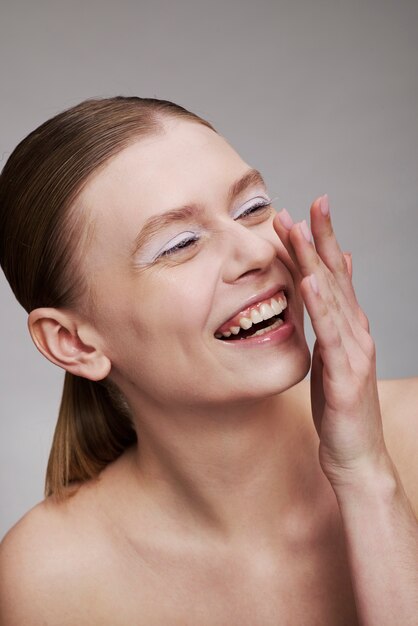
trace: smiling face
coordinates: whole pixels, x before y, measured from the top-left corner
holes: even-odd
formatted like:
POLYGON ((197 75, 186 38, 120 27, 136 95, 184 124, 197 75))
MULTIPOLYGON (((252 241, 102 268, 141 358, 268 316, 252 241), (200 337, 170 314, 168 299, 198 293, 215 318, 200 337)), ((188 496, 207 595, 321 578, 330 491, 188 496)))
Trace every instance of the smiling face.
POLYGON ((272 226, 274 212, 261 176, 249 167, 222 137, 204 126, 190 121, 174 120, 166 123, 164 132, 138 141, 122 151, 92 178, 79 197, 78 206, 93 224, 93 235, 82 267, 92 287, 94 297, 88 313, 89 320, 102 338, 104 350, 112 363, 111 377, 129 398, 139 394, 164 405, 200 405, 260 398, 277 393, 299 382, 309 370, 310 358, 303 331, 303 304, 295 286, 292 262, 272 226), (281 338, 266 333, 250 340, 220 338, 219 328, 243 310, 246 318, 283 288, 288 302, 286 313, 287 329, 281 338))

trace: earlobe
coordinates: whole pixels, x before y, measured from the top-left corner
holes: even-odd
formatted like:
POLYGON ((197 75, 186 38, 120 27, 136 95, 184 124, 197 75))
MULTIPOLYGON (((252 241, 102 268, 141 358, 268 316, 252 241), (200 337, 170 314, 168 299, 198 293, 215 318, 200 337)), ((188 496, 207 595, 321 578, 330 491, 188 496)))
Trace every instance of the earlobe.
POLYGON ((39 308, 34 310, 29 314, 28 325, 31 336, 38 350, 49 360, 72 374, 93 380, 102 380, 110 373, 111 362, 98 346, 94 340, 88 345, 81 340, 78 333, 78 323, 74 316, 60 309, 48 308, 39 308))

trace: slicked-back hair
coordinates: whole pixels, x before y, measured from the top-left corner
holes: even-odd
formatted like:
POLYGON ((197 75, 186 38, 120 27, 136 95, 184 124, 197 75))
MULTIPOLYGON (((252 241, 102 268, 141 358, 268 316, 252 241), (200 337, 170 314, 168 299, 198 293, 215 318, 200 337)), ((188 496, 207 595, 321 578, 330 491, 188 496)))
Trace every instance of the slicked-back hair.
MULTIPOLYGON (((76 199, 91 176, 112 157, 136 140, 164 131, 164 121, 175 118, 200 123, 215 131, 210 123, 173 102, 158 99, 120 96, 112 98, 87 100, 51 118, 21 141, 9 157, 0 176, 0 264, 17 299, 27 312, 40 307, 75 307, 87 290, 87 284, 79 267, 88 239, 88 229, 76 204, 76 199)), ((104 467, 137 441, 137 435, 130 417, 129 408, 115 386, 108 381, 95 382, 66 372, 62 397, 46 474, 45 493, 60 498, 74 492, 73 487, 97 476, 104 467)))

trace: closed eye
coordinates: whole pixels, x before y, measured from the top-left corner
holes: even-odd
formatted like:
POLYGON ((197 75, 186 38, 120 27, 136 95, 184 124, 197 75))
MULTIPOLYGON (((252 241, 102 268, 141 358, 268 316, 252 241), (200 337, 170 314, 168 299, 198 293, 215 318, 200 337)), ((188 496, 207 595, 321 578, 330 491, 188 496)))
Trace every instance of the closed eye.
MULTIPOLYGON (((165 249, 159 253, 155 259, 156 260, 163 257, 167 257, 193 247, 199 241, 200 237, 195 234, 191 233, 186 237, 185 237, 170 247, 165 249)), ((270 213, 272 200, 268 199, 260 199, 246 209, 234 218, 235 220, 243 218, 246 219, 270 213)))
POLYGON ((255 214, 261 214, 267 211, 265 210, 271 208, 271 200, 260 200, 246 209, 235 218, 236 219, 245 218, 251 216, 255 214))
POLYGON ((159 254, 157 258, 165 257, 169 256, 174 253, 178 252, 186 248, 193 246, 200 238, 196 235, 186 237, 173 246, 163 251, 159 254))

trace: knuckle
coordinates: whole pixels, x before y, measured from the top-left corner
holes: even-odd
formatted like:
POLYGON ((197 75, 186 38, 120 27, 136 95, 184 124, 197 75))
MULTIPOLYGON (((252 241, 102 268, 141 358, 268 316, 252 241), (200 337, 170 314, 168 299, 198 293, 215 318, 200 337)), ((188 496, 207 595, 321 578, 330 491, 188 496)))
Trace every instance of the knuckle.
POLYGON ((315 268, 319 268, 322 262, 318 254, 316 253, 312 259, 315 266, 315 268))
POLYGON ((335 297, 335 293, 338 288, 338 283, 333 272, 332 271, 328 269, 327 273, 327 277, 331 286, 334 297, 335 297))
POLYGON ((374 360, 376 356, 376 347, 375 342, 371 336, 367 335, 364 340, 364 349, 367 356, 370 360, 374 360))
POLYGON ((335 270, 338 274, 343 275, 347 274, 348 273, 348 269, 346 260, 343 254, 341 254, 336 262, 335 266, 335 270))
POLYGON ((342 345, 342 339, 340 334, 335 327, 333 329, 329 331, 327 336, 327 340, 326 342, 329 347, 335 348, 339 349, 342 345))
POLYGON ((365 313, 364 313, 360 307, 359 308, 358 317, 361 325, 368 333, 370 329, 370 325, 369 320, 365 313))
POLYGON ((323 302, 319 309, 318 314, 317 314, 319 318, 323 319, 327 317, 328 313, 328 307, 326 303, 324 302, 323 302))
POLYGON ((330 307, 337 311, 338 313, 342 313, 342 308, 339 300, 334 291, 333 291, 329 299, 329 303, 330 307))
POLYGON ((334 233, 332 225, 330 221, 327 222, 327 223, 323 225, 322 230, 322 234, 325 238, 330 239, 334 238, 334 233))
POLYGON ((368 358, 363 356, 363 358, 358 362, 356 367, 357 383, 360 391, 362 390, 368 379, 370 372, 370 362, 368 358))
POLYGON ((334 293, 333 302, 334 306, 336 310, 340 313, 342 312, 342 308, 341 304, 339 300, 334 293))

